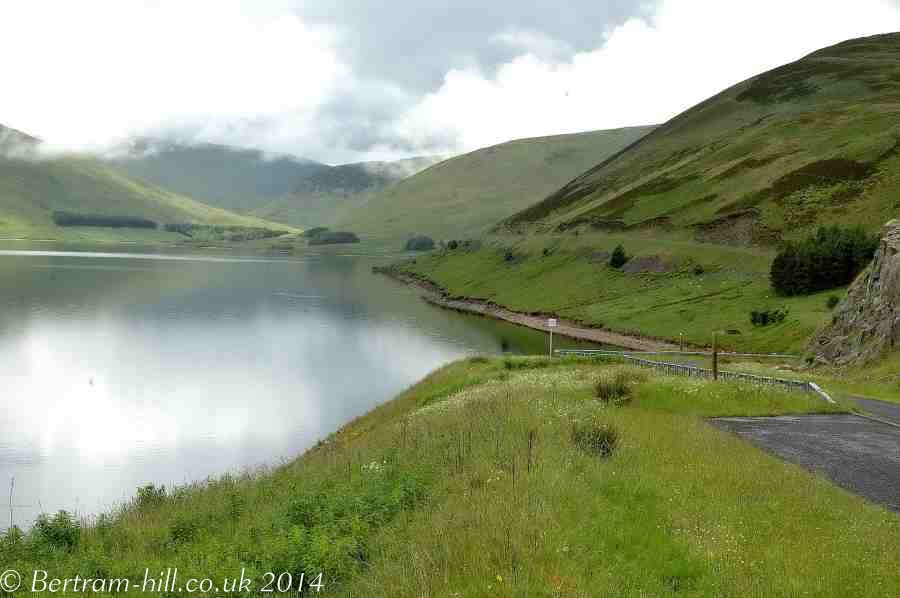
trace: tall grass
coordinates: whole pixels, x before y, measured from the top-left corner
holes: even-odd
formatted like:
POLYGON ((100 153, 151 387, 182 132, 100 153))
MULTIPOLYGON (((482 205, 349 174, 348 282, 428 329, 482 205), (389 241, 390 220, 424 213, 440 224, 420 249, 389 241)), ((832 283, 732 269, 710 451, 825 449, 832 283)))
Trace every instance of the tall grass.
POLYGON ((594 384, 600 376, 633 376, 631 369, 566 360, 515 359, 511 361, 474 359, 443 368, 395 399, 345 427, 300 458, 276 469, 214 480, 175 490, 145 489, 127 507, 80 530, 74 543, 48 541, 36 532, 0 540, 0 563, 23 572, 39 567, 61 577, 70 574, 140 578, 145 568, 179 567, 179 575, 222 579, 245 570, 258 581, 265 572, 324 573, 325 596, 769 596, 798 594, 855 596, 894 595, 900 588, 900 519, 706 424, 696 416, 805 412, 820 407, 810 396, 691 380, 649 378, 642 372, 630 382, 632 402, 616 409, 594 397, 594 384), (573 443, 573 428, 616 430, 615 450, 604 458, 573 443))

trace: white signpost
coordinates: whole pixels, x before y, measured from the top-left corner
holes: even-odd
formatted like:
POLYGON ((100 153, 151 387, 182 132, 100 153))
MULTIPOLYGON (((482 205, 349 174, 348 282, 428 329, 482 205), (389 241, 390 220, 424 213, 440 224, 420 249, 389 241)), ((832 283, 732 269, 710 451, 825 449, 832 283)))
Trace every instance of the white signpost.
POLYGON ((551 359, 553 356, 553 329, 558 327, 558 320, 554 318, 547 319, 547 326, 549 330, 549 355, 551 359))

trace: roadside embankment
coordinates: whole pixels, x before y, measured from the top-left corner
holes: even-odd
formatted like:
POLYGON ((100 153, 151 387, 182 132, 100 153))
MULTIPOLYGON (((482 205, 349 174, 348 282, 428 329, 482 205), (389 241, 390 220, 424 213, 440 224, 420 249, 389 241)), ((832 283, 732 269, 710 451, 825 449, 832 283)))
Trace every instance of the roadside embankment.
POLYGON ((677 344, 665 340, 625 334, 600 328, 589 327, 553 314, 527 314, 511 310, 487 301, 462 297, 453 297, 434 283, 423 278, 388 268, 376 268, 377 272, 388 276, 402 283, 414 286, 422 292, 422 298, 430 304, 456 311, 475 314, 508 322, 538 330, 547 330, 547 319, 551 317, 558 319, 558 327, 554 328, 554 333, 571 338, 615 346, 638 351, 651 351, 674 350, 679 348, 677 344))

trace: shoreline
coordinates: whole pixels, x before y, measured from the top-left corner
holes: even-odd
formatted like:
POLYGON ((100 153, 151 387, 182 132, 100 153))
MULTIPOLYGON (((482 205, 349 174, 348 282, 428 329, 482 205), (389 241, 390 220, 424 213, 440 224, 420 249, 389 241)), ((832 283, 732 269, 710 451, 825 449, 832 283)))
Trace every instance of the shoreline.
POLYGON ((488 301, 463 297, 453 297, 443 288, 431 281, 409 274, 386 268, 373 268, 374 272, 384 275, 396 281, 418 289, 423 300, 432 305, 446 309, 495 319, 546 332, 546 320, 552 317, 558 319, 559 326, 553 330, 555 334, 578 340, 600 343, 637 351, 651 351, 678 350, 680 345, 669 341, 611 331, 607 329, 588 327, 574 321, 551 314, 529 314, 512 310, 488 301))

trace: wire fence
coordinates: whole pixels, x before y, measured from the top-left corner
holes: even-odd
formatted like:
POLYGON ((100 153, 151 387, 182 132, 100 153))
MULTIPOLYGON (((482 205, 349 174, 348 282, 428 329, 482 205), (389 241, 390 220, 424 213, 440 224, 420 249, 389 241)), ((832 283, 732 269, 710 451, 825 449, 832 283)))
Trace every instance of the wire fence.
MULTIPOLYGON (((713 370, 690 365, 645 359, 621 352, 586 350, 556 350, 556 354, 562 356, 583 356, 608 359, 619 359, 642 368, 652 369, 663 374, 709 379, 714 379, 716 374, 713 370)), ((778 387, 788 390, 811 393, 815 394, 830 403, 835 401, 817 385, 811 382, 756 375, 747 373, 718 370, 718 379, 724 381, 740 382, 778 387)))

